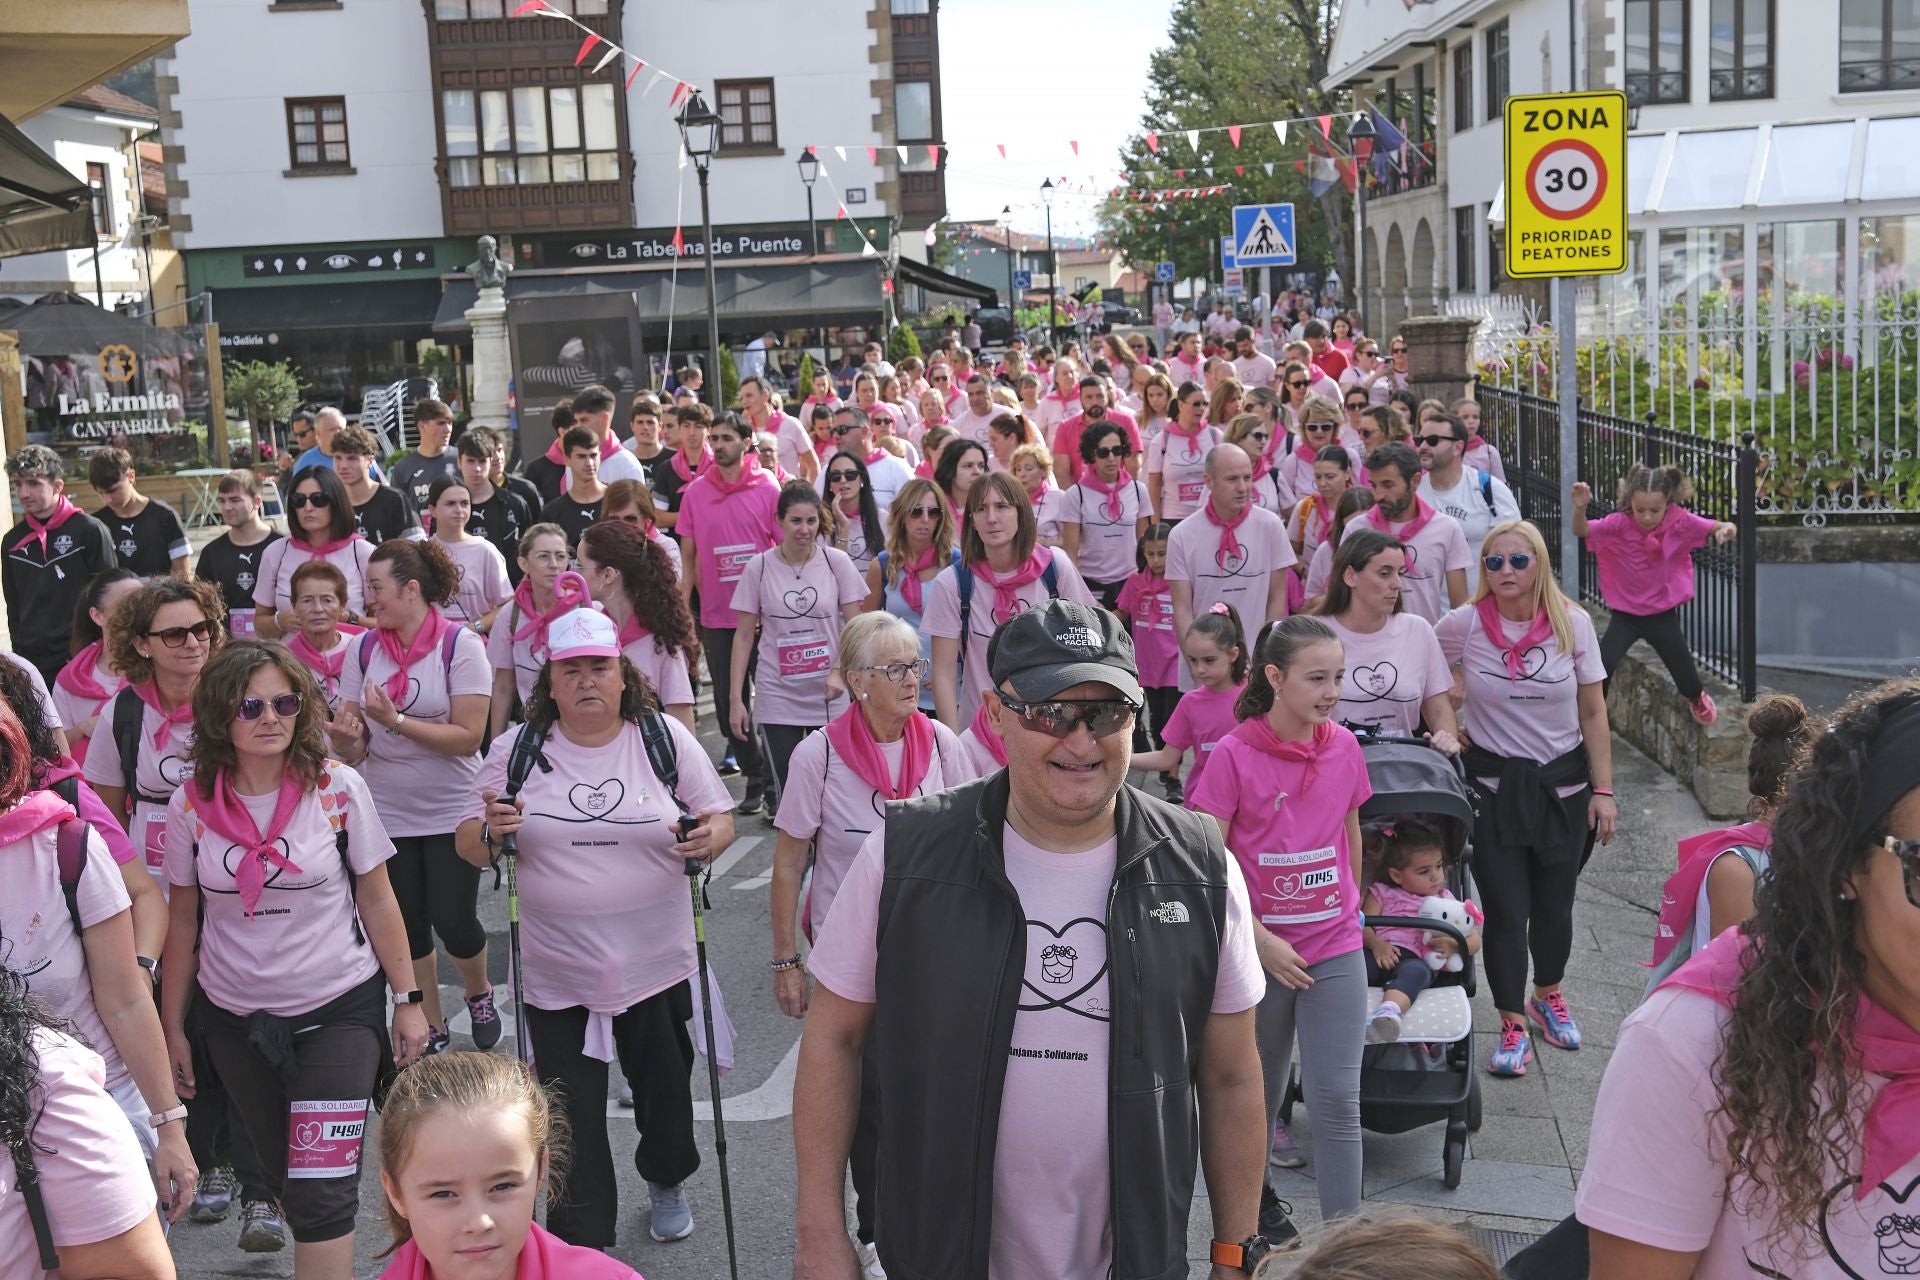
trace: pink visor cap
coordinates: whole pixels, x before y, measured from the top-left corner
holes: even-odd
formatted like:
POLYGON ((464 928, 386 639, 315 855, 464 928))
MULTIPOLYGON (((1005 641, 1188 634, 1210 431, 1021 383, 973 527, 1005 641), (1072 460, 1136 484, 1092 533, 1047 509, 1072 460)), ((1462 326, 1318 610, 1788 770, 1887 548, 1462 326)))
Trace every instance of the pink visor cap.
POLYGON ((616 627, 606 615, 591 607, 581 607, 568 612, 550 624, 548 631, 548 660, 554 662, 587 657, 618 657, 620 652, 616 627))

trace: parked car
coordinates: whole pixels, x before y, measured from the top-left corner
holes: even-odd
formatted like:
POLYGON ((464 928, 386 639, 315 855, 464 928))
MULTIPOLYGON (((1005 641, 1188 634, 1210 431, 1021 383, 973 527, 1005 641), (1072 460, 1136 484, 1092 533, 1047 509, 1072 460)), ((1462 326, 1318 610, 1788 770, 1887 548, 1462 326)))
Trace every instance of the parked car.
POLYGON ((1014 336, 1015 326, 1011 309, 1004 307, 983 307, 974 312, 972 318, 980 326, 982 345, 1004 345, 1014 336))
POLYGON ((1099 306, 1103 314, 1103 328, 1110 329, 1116 325, 1137 325, 1143 322, 1142 314, 1138 309, 1122 302, 1110 301, 1102 301, 1099 306))

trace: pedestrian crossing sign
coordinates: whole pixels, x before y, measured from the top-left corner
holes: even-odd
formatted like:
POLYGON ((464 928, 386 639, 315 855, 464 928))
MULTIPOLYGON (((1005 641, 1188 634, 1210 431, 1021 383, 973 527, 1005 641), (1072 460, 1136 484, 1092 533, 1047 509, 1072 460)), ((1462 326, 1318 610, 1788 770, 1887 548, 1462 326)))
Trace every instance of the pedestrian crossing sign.
POLYGON ((1295 265, 1297 259, 1295 234, 1294 207, 1290 202, 1277 204, 1236 206, 1233 212, 1234 240, 1236 264, 1239 268, 1295 265))

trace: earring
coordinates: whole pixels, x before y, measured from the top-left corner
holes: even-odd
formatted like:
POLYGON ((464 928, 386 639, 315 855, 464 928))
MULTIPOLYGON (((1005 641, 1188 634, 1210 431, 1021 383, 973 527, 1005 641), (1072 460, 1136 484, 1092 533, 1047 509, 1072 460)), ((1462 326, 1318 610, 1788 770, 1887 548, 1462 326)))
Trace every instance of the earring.
POLYGON ((871 694, 867 691, 862 691, 859 696, 862 701, 868 700, 871 694))

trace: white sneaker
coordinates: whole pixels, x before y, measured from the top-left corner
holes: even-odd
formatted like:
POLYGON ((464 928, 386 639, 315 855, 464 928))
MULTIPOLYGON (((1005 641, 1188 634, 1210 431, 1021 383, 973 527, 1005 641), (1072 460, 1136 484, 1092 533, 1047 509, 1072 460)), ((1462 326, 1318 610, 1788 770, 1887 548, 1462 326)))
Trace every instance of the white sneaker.
POLYGON ((872 1243, 857 1243, 856 1253, 863 1280, 886 1280, 886 1274, 879 1260, 876 1245, 872 1243))
POLYGON ((1384 1001, 1370 1016, 1366 1036, 1367 1044, 1386 1044, 1396 1042, 1401 1032, 1402 1014, 1398 1007, 1389 1002, 1384 1001))

